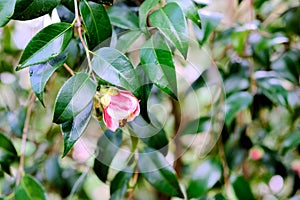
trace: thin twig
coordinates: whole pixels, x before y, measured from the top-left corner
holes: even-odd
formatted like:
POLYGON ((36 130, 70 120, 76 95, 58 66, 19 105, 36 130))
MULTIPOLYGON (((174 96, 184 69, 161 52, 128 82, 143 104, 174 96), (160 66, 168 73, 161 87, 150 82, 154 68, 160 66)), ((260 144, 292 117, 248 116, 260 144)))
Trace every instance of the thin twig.
POLYGON ((132 200, 133 199, 134 191, 138 180, 139 172, 137 167, 134 173, 133 182, 134 187, 133 185, 132 189, 129 194, 128 199, 128 200, 132 200))
POLYGON ((74 72, 65 62, 63 65, 66 70, 67 70, 73 77, 75 73, 74 72))
POLYGON ((29 127, 30 119, 31 114, 34 102, 35 102, 36 96, 34 93, 31 93, 26 116, 25 122, 23 130, 22 139, 21 147, 20 158, 20 162, 18 171, 17 175, 16 184, 18 185, 20 182, 22 175, 24 167, 24 160, 26 145, 28 131, 29 127))

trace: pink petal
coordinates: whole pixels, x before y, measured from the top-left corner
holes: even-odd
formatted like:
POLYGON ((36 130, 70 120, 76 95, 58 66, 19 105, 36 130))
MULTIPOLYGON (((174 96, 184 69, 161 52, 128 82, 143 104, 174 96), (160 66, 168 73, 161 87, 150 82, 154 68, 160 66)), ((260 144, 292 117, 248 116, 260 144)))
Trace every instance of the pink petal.
POLYGON ((107 111, 107 109, 102 109, 104 110, 103 115, 104 122, 105 124, 110 130, 115 131, 116 131, 119 126, 119 122, 118 120, 111 117, 107 111))

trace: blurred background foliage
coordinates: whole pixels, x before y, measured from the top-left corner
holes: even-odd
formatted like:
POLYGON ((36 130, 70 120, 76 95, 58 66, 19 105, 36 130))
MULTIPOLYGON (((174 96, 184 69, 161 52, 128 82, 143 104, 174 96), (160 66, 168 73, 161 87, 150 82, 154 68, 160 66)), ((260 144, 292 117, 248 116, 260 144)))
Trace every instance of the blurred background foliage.
MULTIPOLYGON (((201 118, 193 123, 199 123, 198 129, 199 133, 195 136, 188 128, 188 124, 183 130, 180 142, 184 147, 191 138, 196 138, 197 142, 185 149, 176 168, 182 188, 186 190, 187 199, 238 199, 242 200, 261 199, 267 200, 280 199, 300 200, 300 81, 300 39, 300 10, 299 1, 291 0, 169 0, 178 2, 189 19, 189 29, 194 38, 204 51, 194 53, 190 48, 191 59, 196 56, 196 62, 203 66, 215 64, 221 74, 226 95, 225 104, 226 117, 219 140, 205 145, 201 143, 207 130, 208 114, 212 106, 207 99, 211 98, 203 81, 210 80, 207 66, 202 68, 203 72, 201 76, 191 78, 193 89, 201 94, 200 105, 189 103, 184 107, 187 113, 196 106, 201 110, 201 118), (211 61, 207 61, 207 53, 211 57, 211 61)), ((63 140, 59 126, 52 123, 54 101, 59 89, 70 75, 64 68, 59 68, 47 84, 45 95, 45 109, 39 102, 35 102, 31 115, 25 157, 25 172, 38 180, 46 190, 49 199, 109 199, 109 185, 101 182, 90 168, 93 164, 93 158, 96 142, 102 133, 98 123, 94 118, 90 123, 84 135, 65 158, 59 158, 63 151, 63 140)), ((14 71, 22 50, 31 37, 47 23, 58 20, 53 13, 51 17, 47 16, 30 21, 12 21, 6 26, 0 29, 0 163, 0 196, 8 196, 13 192, 15 185, 15 175, 18 168, 21 141, 31 89, 28 70, 14 71), (3 151, 9 147, 13 149, 8 153, 3 151)), ((135 28, 139 6, 144 1, 138 0, 117 0, 111 8, 107 7, 110 18, 116 33, 128 28, 135 28)), ((133 199, 170 199, 156 190, 139 176, 133 199)), ((74 70, 78 69, 84 57, 83 49, 78 39, 73 39, 68 48, 69 55, 66 63, 74 70)), ((61 21, 72 22, 74 17, 72 1, 65 0, 56 10, 61 21)), ((169 112, 172 102, 162 94, 154 92, 150 99, 153 105, 158 102, 169 112)), ((159 120, 166 123, 166 132, 171 134, 175 119, 157 115, 159 120)), ((167 157, 174 158, 176 146, 171 146, 167 157)), ((110 181, 117 172, 110 172, 108 179, 110 181)), ((159 114, 160 108, 154 107, 152 111, 159 114)), ((118 162, 123 155, 119 155, 114 162, 118 162)), ((182 73, 193 73, 186 71, 183 65, 182 73)), ((190 77, 183 75, 186 80, 190 77)))

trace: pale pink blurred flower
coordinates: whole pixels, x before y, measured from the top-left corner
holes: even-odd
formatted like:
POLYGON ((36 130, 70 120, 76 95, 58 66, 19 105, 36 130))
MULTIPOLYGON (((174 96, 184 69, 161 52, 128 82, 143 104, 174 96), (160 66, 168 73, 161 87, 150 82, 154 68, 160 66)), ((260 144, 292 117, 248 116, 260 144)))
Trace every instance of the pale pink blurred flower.
POLYGON ((291 163, 291 167, 293 171, 300 175, 300 160, 295 160, 291 163))
POLYGON ((249 155, 251 159, 257 161, 255 160, 260 160, 263 156, 264 152, 263 149, 262 149, 258 147, 254 147, 250 149, 249 155))

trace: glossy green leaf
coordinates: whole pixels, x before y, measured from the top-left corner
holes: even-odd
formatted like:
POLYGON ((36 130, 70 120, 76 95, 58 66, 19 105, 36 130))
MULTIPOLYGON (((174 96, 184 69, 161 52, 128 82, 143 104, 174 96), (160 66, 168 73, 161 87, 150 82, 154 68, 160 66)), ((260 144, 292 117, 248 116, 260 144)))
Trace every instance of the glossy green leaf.
POLYGON ((125 33, 120 36, 117 41, 116 49, 123 53, 126 53, 128 50, 134 43, 137 40, 142 36, 142 32, 139 30, 133 30, 125 33))
POLYGON ((43 29, 33 37, 26 47, 20 59, 19 64, 16 70, 19 70, 29 66, 38 64, 43 63, 50 60, 60 54, 66 48, 72 37, 73 30, 71 25, 67 23, 62 22, 60 23, 56 23, 48 26, 43 29))
POLYGON ((17 157, 18 159, 18 154, 13 144, 9 138, 4 135, 4 134, 0 132, 0 163, 10 163, 16 159, 17 157))
POLYGON ((253 96, 248 92, 240 92, 230 95, 226 100, 225 109, 226 115, 225 122, 228 126, 230 124, 235 117, 238 112, 246 108, 251 104, 253 100, 253 96))
POLYGON ((211 123, 212 118, 208 116, 204 116, 206 117, 201 117, 198 119, 193 120, 188 122, 184 128, 182 132, 183 135, 188 134, 196 134, 206 132, 210 130, 212 124, 211 123))
POLYGON ((199 42, 200 45, 203 45, 207 40, 210 34, 214 31, 221 21, 222 17, 223 16, 219 13, 210 12, 206 11, 201 11, 200 9, 199 14, 201 22, 201 28, 199 31, 195 26, 194 28, 196 37, 199 42))
POLYGON ((147 27, 147 19, 149 12, 152 8, 158 4, 159 0, 145 0, 141 5, 139 8, 139 27, 142 29, 146 27, 147 27))
POLYGON ((245 44, 247 41, 247 39, 249 35, 249 30, 242 30, 244 31, 239 31, 233 32, 231 36, 232 44, 232 45, 234 49, 239 55, 243 55, 244 53, 245 48, 245 44))
POLYGON ((147 146, 152 148, 158 150, 165 155, 167 154, 168 148, 168 144, 169 142, 165 131, 162 126, 155 126, 155 125, 150 123, 150 124, 141 117, 137 116, 134 121, 130 123, 130 126, 134 132, 147 146))
POLYGON ((75 143, 81 136, 86 128, 90 120, 93 106, 93 100, 92 100, 87 107, 86 107, 77 115, 72 120, 65 122, 61 124, 62 132, 64 140, 64 151, 62 157, 63 157, 68 153, 75 143))
POLYGON ((54 8, 60 4, 60 0, 17 0, 13 16, 12 15, 12 19, 21 20, 27 20, 36 18, 42 16, 51 12, 54 8))
POLYGON ((249 184, 246 179, 241 176, 233 178, 232 178, 231 182, 235 193, 237 198, 243 200, 255 200, 255 197, 254 197, 249 184))
POLYGON ((187 57, 188 48, 189 44, 189 39, 188 28, 186 20, 184 16, 183 12, 180 7, 177 3, 171 2, 173 3, 169 3, 164 7, 152 13, 149 17, 150 23, 154 26, 158 28, 165 36, 165 37, 169 39, 185 58, 187 57))
POLYGON ((192 0, 183 0, 185 1, 179 0, 167 0, 168 3, 173 2, 175 2, 179 4, 179 5, 182 9, 185 14, 186 17, 192 20, 195 24, 200 25, 200 19, 198 14, 198 10, 199 10, 192 0))
POLYGON ((132 167, 128 167, 123 170, 119 172, 118 173, 111 182, 110 185, 110 200, 118 200, 123 199, 125 194, 128 187, 129 182, 132 176, 133 172, 134 169, 132 167))
POLYGON ((21 138, 23 133, 24 125, 26 116, 26 112, 27 110, 24 106, 20 106, 20 108, 16 111, 12 112, 8 112, 7 114, 7 118, 9 122, 10 127, 13 133, 17 136, 21 138))
POLYGON ((112 6, 108 11, 108 14, 112 25, 124 29, 137 29, 139 26, 139 20, 136 14, 132 11, 125 7, 112 6))
POLYGON ((283 142, 283 148, 282 150, 284 155, 288 150, 289 150, 294 148, 298 146, 300 143, 300 130, 293 132, 288 134, 288 135, 283 142))
POLYGON ((17 0, 0 0, 0 27, 2 27, 8 23, 10 19, 10 18, 13 14, 16 1, 17 0))
POLYGON ((173 57, 170 49, 167 43, 164 39, 160 34, 156 33, 144 44, 140 50, 140 55, 141 63, 147 75, 152 82, 159 88, 171 96, 175 99, 177 99, 177 84, 175 67, 173 61, 173 57))
POLYGON ((175 170, 172 168, 163 155, 157 151, 150 149, 147 148, 139 154, 139 158, 138 163, 139 171, 148 182, 154 187, 161 192, 170 196, 175 196, 180 198, 184 197, 179 185, 176 174, 175 170))
POLYGON ((55 106, 54 113, 53 122, 60 124, 67 122, 73 119, 85 108, 88 106, 93 98, 96 91, 96 85, 90 78, 88 74, 84 73, 78 73, 69 79, 63 86, 60 90, 57 96, 55 106))
POLYGON ((65 54, 61 54, 45 63, 34 65, 29 67, 30 79, 31 85, 33 90, 41 103, 44 105, 43 99, 44 89, 46 85, 47 82, 51 76, 56 70, 58 68, 63 65, 64 62, 66 61, 67 57, 65 54))
POLYGON ((221 163, 214 159, 209 159, 201 163, 201 164, 196 170, 192 176, 192 177, 187 188, 187 194, 188 198, 197 198, 203 195, 211 189, 220 179, 222 175, 222 168, 221 163))
POLYGON ((262 93, 268 97, 273 103, 283 106, 287 106, 288 105, 287 101, 288 97, 288 93, 287 92, 283 87, 280 81, 275 75, 270 72, 263 71, 259 71, 255 73, 255 79, 259 89, 260 89, 262 93))
POLYGON ((112 33, 112 29, 109 18, 103 5, 91 2, 88 2, 84 0, 80 2, 80 11, 82 18, 84 24, 87 32, 87 38, 89 49, 93 49, 102 42, 111 37, 112 33))
POLYGON ((45 191, 41 184, 35 179, 32 177, 28 175, 24 175, 26 176, 22 177, 20 184, 16 186, 15 191, 15 199, 18 200, 45 200, 47 199, 45 191))
POLYGON ((122 131, 123 130, 119 129, 115 132, 114 132, 110 130, 106 130, 103 135, 99 138, 97 145, 97 156, 94 161, 94 164, 93 169, 98 178, 104 183, 106 182, 110 164, 112 163, 113 159, 118 151, 122 141, 122 131))
POLYGON ((139 87, 139 81, 133 66, 129 60, 124 54, 117 50, 109 47, 105 47, 96 51, 95 54, 96 54, 92 60, 92 66, 95 73, 102 79, 114 85, 122 87, 133 92, 139 87))

